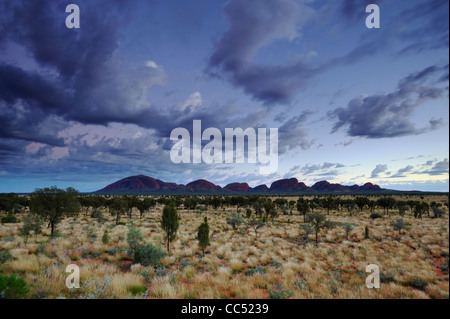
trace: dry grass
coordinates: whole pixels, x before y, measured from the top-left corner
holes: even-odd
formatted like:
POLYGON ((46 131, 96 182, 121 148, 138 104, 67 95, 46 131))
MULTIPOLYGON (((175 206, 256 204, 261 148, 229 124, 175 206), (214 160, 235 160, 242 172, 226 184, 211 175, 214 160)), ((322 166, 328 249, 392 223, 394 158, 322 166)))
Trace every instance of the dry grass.
POLYGON ((212 237, 206 256, 202 258, 196 238, 196 229, 205 217, 191 211, 180 211, 181 222, 176 241, 172 245, 172 253, 161 261, 164 271, 132 263, 127 253, 126 237, 129 225, 140 227, 146 242, 164 246, 164 234, 160 227, 161 212, 159 208, 141 219, 123 217, 124 225, 115 226, 113 217, 105 212, 106 221, 100 223, 88 217, 67 218, 57 226, 60 236, 53 239, 49 238, 49 229, 29 237, 27 244, 20 234, 21 223, 0 225, 0 253, 7 253, 12 257, 0 266, 0 272, 6 274, 15 273, 25 279, 30 289, 29 298, 40 298, 75 297, 82 294, 82 288, 74 293, 64 286, 66 277, 65 267, 73 262, 79 265, 82 283, 91 278, 111 278, 110 288, 115 292, 114 298, 139 297, 142 290, 147 289, 149 298, 268 298, 270 290, 280 286, 294 298, 449 298, 448 273, 442 271, 440 267, 449 253, 449 223, 448 212, 443 220, 426 218, 417 220, 410 216, 404 216, 404 222, 411 227, 400 236, 389 226, 398 216, 387 216, 381 219, 372 220, 367 212, 351 215, 347 212, 333 212, 328 218, 337 223, 346 222, 355 225, 347 241, 344 230, 339 227, 320 233, 320 242, 317 248, 313 243, 303 245, 300 241, 302 216, 279 216, 276 222, 259 230, 257 241, 253 231, 242 226, 235 232, 225 223, 226 212, 207 211, 212 237), (366 274, 365 269, 368 264, 378 264, 383 278, 380 289, 368 289, 365 285, 366 274), (105 229, 109 231, 110 245, 102 245, 101 238, 105 229), (367 225, 370 231, 370 239, 364 239, 364 229, 367 225))

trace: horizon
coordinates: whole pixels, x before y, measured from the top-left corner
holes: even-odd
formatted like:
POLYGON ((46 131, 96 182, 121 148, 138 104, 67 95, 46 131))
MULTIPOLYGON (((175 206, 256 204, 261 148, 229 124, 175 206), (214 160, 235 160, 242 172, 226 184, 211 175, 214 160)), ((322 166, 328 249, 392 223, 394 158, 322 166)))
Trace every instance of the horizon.
MULTIPOLYGON (((175 183, 176 184, 180 186, 185 186, 191 183, 199 181, 204 181, 212 183, 217 186, 220 186, 222 189, 229 185, 234 183, 241 184, 248 184, 249 187, 254 189, 256 187, 265 185, 270 189, 272 184, 277 181, 282 180, 286 180, 294 178, 297 179, 298 183, 303 183, 295 177, 290 178, 285 178, 273 181, 269 183, 265 183, 252 185, 245 182, 236 181, 225 184, 216 184, 208 180, 204 179, 198 179, 181 183, 175 183)), ((165 181, 158 178, 144 175, 141 174, 139 175, 125 177, 121 179, 113 181, 103 187, 99 189, 88 191, 79 191, 80 194, 90 194, 99 192, 103 189, 115 183, 126 179, 140 177, 145 177, 150 178, 161 181, 167 183, 173 183, 175 182, 169 181, 165 181)), ((381 191, 393 191, 403 193, 413 192, 420 193, 448 193, 448 191, 426 191, 411 189, 399 190, 401 189, 392 189, 381 187, 381 191)), ((326 180, 315 181, 313 184, 304 184, 308 187, 311 188, 318 183, 325 182, 332 184, 339 184, 343 186, 355 186, 353 185, 363 186, 367 184, 371 184, 375 186, 379 186, 379 185, 369 182, 358 184, 348 184, 332 183, 326 180)), ((65 189, 72 186, 59 187, 58 185, 48 185, 44 187, 38 187, 35 189, 41 189, 45 188, 54 187, 65 189)), ((0 194, 16 193, 21 194, 30 194, 34 191, 30 191, 28 192, 0 192, 0 194)), ((339 191, 334 194, 338 195, 342 194, 348 195, 350 193, 340 193, 339 191)), ((236 191, 232 193, 240 194, 245 192, 236 191)), ((354 192, 355 196, 359 194, 358 192, 354 192)), ((302 193, 302 191, 298 191, 296 192, 302 193)), ((295 192, 293 190, 293 195, 295 192)))
POLYGON ((188 3, 173 0, 137 1, 130 3, 101 0, 77 3, 81 11, 79 28, 70 29, 65 25, 67 3, 63 1, 0 1, 0 193, 30 193, 36 189, 54 186, 61 188, 73 187, 82 193, 93 192, 128 176, 143 175, 179 184, 204 179, 222 187, 233 182, 248 183, 251 187, 293 177, 308 185, 324 180, 343 185, 360 185, 369 182, 382 188, 402 191, 449 192, 449 3, 445 0, 427 1, 343 0, 339 1, 311 0, 224 1, 193 0, 188 3), (185 129, 194 139, 189 151, 201 150, 206 141, 195 142, 193 123, 200 120, 203 126, 223 133, 228 128, 277 128, 277 171, 261 175, 265 166, 258 162, 250 162, 248 141, 244 143, 248 159, 246 163, 226 162, 226 153, 213 163, 189 161, 177 164, 171 158, 171 132, 177 128, 185 129), (368 29, 365 8, 369 3, 380 6, 381 28, 368 29))

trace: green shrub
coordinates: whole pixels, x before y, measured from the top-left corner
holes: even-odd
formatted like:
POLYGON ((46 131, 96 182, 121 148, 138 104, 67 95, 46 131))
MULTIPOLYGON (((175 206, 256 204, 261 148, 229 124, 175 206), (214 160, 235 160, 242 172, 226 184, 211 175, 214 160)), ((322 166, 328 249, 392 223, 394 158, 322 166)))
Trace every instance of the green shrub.
POLYGON ((98 209, 94 209, 91 214, 91 218, 94 218, 98 220, 98 222, 102 222, 104 219, 103 213, 98 209))
POLYGON ((132 295, 136 295, 145 294, 147 292, 147 288, 145 286, 137 285, 136 286, 132 286, 128 288, 128 293, 129 291, 132 295))
POLYGON ((117 254, 119 251, 117 247, 115 247, 111 249, 108 251, 108 253, 110 256, 114 256, 117 255, 117 254))
POLYGON ((446 256, 441 266, 439 266, 439 269, 441 269, 441 271, 448 274, 449 270, 449 256, 446 256))
POLYGON ((387 273, 381 273, 380 276, 380 280, 382 283, 386 283, 395 282, 395 278, 393 274, 389 272, 385 272, 387 273))
POLYGON ((154 273, 156 277, 165 277, 168 273, 166 268, 162 266, 157 266, 156 268, 155 266, 154 273))
POLYGON ((102 243, 106 245, 109 243, 109 238, 108 231, 105 229, 104 233, 102 237, 102 243))
POLYGON ((3 223, 1 224, 10 223, 15 223, 17 222, 17 218, 14 216, 12 212, 8 212, 8 213, 6 217, 2 217, 1 221, 3 223))
POLYGON ((134 253, 138 247, 143 242, 144 238, 142 234, 140 229, 133 226, 131 226, 130 228, 129 226, 129 231, 127 234, 127 242, 130 248, 130 255, 134 254, 134 253))
POLYGON ((271 267, 273 267, 277 268, 281 267, 281 263, 275 261, 271 261, 270 264, 271 267))
POLYGON ((307 287, 307 282, 305 280, 299 279, 297 278, 295 281, 295 285, 298 290, 302 290, 303 288, 307 287))
POLYGON ((244 274, 247 276, 250 276, 258 274, 265 274, 267 270, 264 267, 260 266, 256 266, 255 268, 246 270, 244 274))
POLYGON ((289 298, 293 295, 291 291, 283 289, 281 285, 277 285, 274 289, 269 288, 268 290, 269 294, 269 299, 285 299, 289 298))
POLYGON ((24 280, 22 278, 18 278, 14 275, 9 276, 0 276, 0 299, 24 299, 29 291, 24 280))
POLYGON ((370 218, 374 219, 381 218, 382 218, 382 215, 378 213, 372 213, 370 216, 370 218))
POLYGON ((414 279, 410 280, 406 283, 407 285, 417 289, 424 290, 427 285, 427 283, 426 281, 416 277, 414 279))
POLYGON ((82 299, 115 299, 115 292, 112 286, 112 278, 106 274, 101 280, 93 277, 89 278, 82 286, 82 292, 79 298, 82 299))
POLYGON ((4 264, 5 263, 9 260, 12 260, 13 258, 11 254, 7 251, 0 251, 0 264, 4 264))
POLYGON ((138 246, 134 254, 134 261, 141 264, 145 266, 153 266, 158 265, 161 259, 167 255, 167 254, 162 248, 154 246, 155 245, 149 244, 144 244, 146 245, 142 245, 138 246))

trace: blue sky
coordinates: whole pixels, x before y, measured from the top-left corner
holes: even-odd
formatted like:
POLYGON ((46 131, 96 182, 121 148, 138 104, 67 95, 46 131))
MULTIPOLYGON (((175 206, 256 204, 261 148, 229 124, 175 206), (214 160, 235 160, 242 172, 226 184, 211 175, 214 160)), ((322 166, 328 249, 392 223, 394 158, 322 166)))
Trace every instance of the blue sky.
POLYGON ((223 186, 231 182, 247 182, 252 186, 294 176, 309 185, 321 180, 346 184, 376 183, 383 187, 402 190, 444 191, 449 190, 448 5, 447 0, 381 1, 348 0, 336 1, 312 0, 238 0, 218 1, 196 0, 105 1, 0 1, 0 188, 0 192, 27 192, 46 186, 74 187, 81 191, 94 191, 127 176, 144 174, 170 182, 186 183, 202 177, 223 186), (192 130, 192 121, 202 120, 202 128, 270 127, 279 129, 279 171, 268 176, 261 175, 257 164, 175 164, 170 161, 170 132, 178 126, 192 130), (379 4, 381 14, 381 29, 367 29, 365 7, 371 3, 379 4), (67 29, 65 7, 70 3, 78 4, 81 12, 81 29, 67 29))

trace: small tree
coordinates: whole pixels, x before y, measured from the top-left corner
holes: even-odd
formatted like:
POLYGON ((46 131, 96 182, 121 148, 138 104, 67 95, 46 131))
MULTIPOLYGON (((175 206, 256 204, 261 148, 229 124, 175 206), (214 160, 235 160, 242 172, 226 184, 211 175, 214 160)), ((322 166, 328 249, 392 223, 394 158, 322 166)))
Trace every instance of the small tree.
POLYGON ((342 223, 340 226, 345 230, 346 234, 346 238, 348 241, 349 237, 349 233, 354 229, 354 225, 347 223, 342 223))
POLYGON ((257 240, 257 233, 258 229, 262 228, 263 227, 265 223, 261 220, 254 217, 248 222, 249 227, 253 228, 253 229, 255 233, 255 237, 257 240))
POLYGON ((249 219, 250 219, 250 218, 252 215, 252 210, 249 208, 247 208, 246 211, 246 218, 249 219))
POLYGON ((55 227, 65 216, 71 216, 78 213, 80 210, 80 205, 78 201, 78 192, 72 188, 68 188, 65 190, 59 189, 55 187, 38 189, 33 193, 31 194, 30 205, 30 209, 33 214, 40 216, 43 220, 48 221, 49 225, 51 228, 51 235, 53 238, 55 227))
POLYGON ((268 216, 272 221, 273 224, 275 218, 279 216, 279 215, 278 211, 274 208, 270 209, 268 213, 268 216))
POLYGON ((138 200, 135 204, 136 209, 139 211, 140 215, 140 218, 141 220, 146 211, 148 211, 153 204, 153 202, 157 203, 152 199, 148 198, 147 200, 147 198, 143 200, 138 200))
POLYGON ((300 214, 304 216, 304 222, 306 222, 306 217, 310 210, 310 208, 309 204, 306 199, 300 198, 297 202, 297 209, 300 214))
POLYGON ((207 221, 207 217, 205 217, 204 220, 204 222, 199 226, 198 231, 198 235, 199 245, 202 250, 203 256, 204 258, 205 252, 205 248, 210 244, 209 235, 209 226, 207 221))
POLYGON ((24 219, 24 223, 22 229, 22 234, 26 236, 25 239, 25 245, 31 232, 32 232, 36 235, 41 232, 42 220, 38 215, 28 214, 24 219))
POLYGON ((235 212, 234 211, 231 215, 231 217, 227 217, 226 220, 227 224, 232 226, 233 230, 235 230, 244 222, 241 215, 239 213, 235 212))
POLYGON ((432 209, 434 216, 432 217, 437 218, 441 218, 445 215, 445 211, 444 210, 439 208, 435 206, 432 206, 432 209))
POLYGON ((137 228, 132 226, 132 227, 129 228, 129 231, 127 235, 127 242, 130 248, 130 254, 134 254, 134 253, 140 244, 141 245, 144 239, 140 229, 137 228))
POLYGON ((367 225, 365 227, 365 239, 369 239, 370 238, 369 233, 369 229, 367 225))
POLYGON ((102 211, 97 208, 94 208, 91 214, 91 218, 93 218, 97 219, 98 222, 102 222, 104 218, 102 211))
POLYGON ((400 236, 401 234, 401 230, 405 229, 406 231, 407 227, 404 222, 403 219, 396 219, 396 221, 391 223, 390 225, 395 229, 393 230, 398 230, 399 234, 400 236))
POLYGON ((120 221, 121 215, 127 211, 128 205, 127 201, 124 199, 120 197, 115 197, 110 201, 109 206, 112 215, 116 217, 116 225, 118 225, 120 221))
POLYGON ((102 237, 102 243, 106 245, 109 244, 109 238, 108 231, 106 228, 102 237))
POLYGON ((161 248, 153 245, 149 243, 149 244, 142 245, 138 246, 138 247, 134 254, 134 262, 142 264, 144 266, 155 266, 159 264, 160 260, 166 256, 168 254, 161 248))
POLYGON ((334 224, 327 220, 327 219, 325 215, 318 212, 314 212, 307 215, 306 218, 307 222, 311 224, 314 229, 315 233, 315 241, 317 246, 318 244, 318 235, 321 230, 326 228, 330 228, 334 227, 334 224))
POLYGON ((304 232, 302 240, 303 242, 303 244, 305 244, 309 242, 309 235, 313 233, 314 231, 313 227, 309 224, 302 224, 301 227, 302 228, 304 232))
POLYGON ((165 206, 163 210, 161 225, 161 226, 164 231, 166 235, 167 245, 167 250, 170 254, 170 244, 176 237, 177 232, 179 225, 179 219, 177 211, 173 203, 170 204, 165 206))

